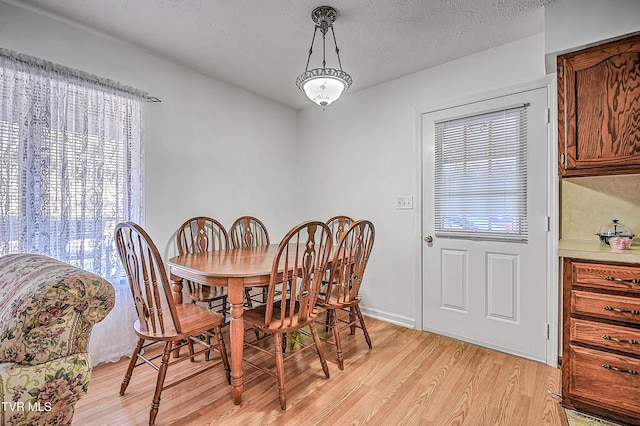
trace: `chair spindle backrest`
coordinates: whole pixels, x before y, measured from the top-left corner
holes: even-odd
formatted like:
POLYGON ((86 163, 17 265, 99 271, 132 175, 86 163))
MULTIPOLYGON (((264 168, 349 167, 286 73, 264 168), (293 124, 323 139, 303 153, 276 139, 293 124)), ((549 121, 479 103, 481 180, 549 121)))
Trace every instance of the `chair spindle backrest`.
POLYGON ((318 221, 307 221, 293 228, 286 234, 279 246, 273 262, 266 305, 265 324, 272 328, 286 329, 312 320, 319 291, 329 258, 331 249, 331 235, 327 225, 318 221), (276 287, 280 282, 282 294, 278 296, 279 302, 275 298, 277 294, 276 287))
POLYGON ((180 333, 181 329, 164 264, 156 246, 143 228, 132 222, 117 224, 115 231, 115 239, 119 255, 128 278, 138 317, 141 331, 146 332, 163 333, 173 327, 180 333), (169 308, 171 318, 164 318, 163 313, 163 300, 169 308))
POLYGON ((233 248, 244 248, 261 246, 270 244, 269 234, 264 224, 257 218, 250 216, 242 216, 233 223, 230 230, 230 236, 233 248))
POLYGON ((326 222, 332 234, 333 242, 335 246, 339 243, 340 239, 344 233, 355 220, 350 217, 342 215, 338 215, 333 217, 326 222))
POLYGON ((177 247, 179 255, 190 253, 209 252, 207 251, 221 250, 229 248, 229 239, 227 231, 219 221, 209 217, 200 216, 194 217, 184 222, 179 228, 176 239, 177 243, 177 247))
POLYGON ((366 220, 355 221, 346 231, 334 251, 331 264, 331 272, 326 293, 326 304, 334 303, 343 304, 357 300, 364 272, 367 265, 375 237, 375 229, 372 223, 366 220))

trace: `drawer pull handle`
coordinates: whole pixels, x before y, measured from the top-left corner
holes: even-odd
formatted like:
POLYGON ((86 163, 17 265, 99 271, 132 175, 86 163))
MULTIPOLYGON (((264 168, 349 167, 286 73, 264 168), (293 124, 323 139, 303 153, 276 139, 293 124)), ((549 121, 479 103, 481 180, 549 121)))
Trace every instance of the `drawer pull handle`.
POLYGON ((626 310, 609 306, 604 306, 604 309, 608 311, 614 311, 620 313, 629 313, 633 315, 640 315, 640 310, 626 310))
POLYGON ((633 339, 626 340, 624 339, 620 339, 606 335, 603 335, 602 338, 606 340, 614 341, 620 343, 628 343, 634 345, 638 344, 638 341, 633 339))
POLYGON ((640 279, 635 279, 625 280, 621 278, 617 278, 612 276, 605 276, 605 280, 612 281, 627 283, 638 284, 640 284, 640 279))
POLYGON ((628 370, 615 367, 612 366, 608 364, 602 364, 602 367, 606 369, 623 373, 627 373, 633 375, 638 375, 638 372, 635 370, 628 370))

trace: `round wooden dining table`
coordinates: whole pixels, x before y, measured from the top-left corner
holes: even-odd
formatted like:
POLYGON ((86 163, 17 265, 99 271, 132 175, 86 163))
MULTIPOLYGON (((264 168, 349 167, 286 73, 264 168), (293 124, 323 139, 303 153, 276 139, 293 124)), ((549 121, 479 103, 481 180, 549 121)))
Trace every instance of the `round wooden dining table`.
POLYGON ((278 244, 247 248, 241 248, 180 255, 169 259, 167 263, 170 269, 170 278, 173 284, 172 293, 177 304, 182 303, 183 279, 196 281, 203 284, 214 286, 223 286, 228 288, 228 302, 231 307, 230 337, 232 394, 235 405, 241 403, 243 388, 243 371, 242 364, 244 340, 243 306, 245 293, 244 287, 265 286, 269 284, 270 277, 273 261, 277 251, 278 244))

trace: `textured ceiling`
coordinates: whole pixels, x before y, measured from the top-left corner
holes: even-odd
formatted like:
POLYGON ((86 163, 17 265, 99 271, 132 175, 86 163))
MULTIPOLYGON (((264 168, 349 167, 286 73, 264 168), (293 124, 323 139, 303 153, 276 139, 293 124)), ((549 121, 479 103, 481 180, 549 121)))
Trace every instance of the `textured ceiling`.
MULTIPOLYGON (((5 0, 16 5, 24 5, 47 12, 143 47, 162 57, 207 75, 298 109, 312 104, 295 85, 296 76, 304 71, 314 26, 310 16, 312 10, 319 5, 333 6, 339 11, 334 27, 344 71, 350 74, 354 81, 347 94, 543 31, 543 6, 557 0, 344 0, 340 1, 308 0, 5 0)), ((321 67, 320 45, 316 44, 309 68, 321 67)), ((327 66, 337 67, 333 50, 327 46, 327 66)))

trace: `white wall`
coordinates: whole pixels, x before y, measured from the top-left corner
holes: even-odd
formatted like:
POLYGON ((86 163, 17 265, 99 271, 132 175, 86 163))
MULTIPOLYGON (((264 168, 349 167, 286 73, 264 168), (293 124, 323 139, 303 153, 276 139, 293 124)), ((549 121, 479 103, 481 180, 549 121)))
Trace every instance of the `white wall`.
POLYGON ((173 231, 187 218, 194 215, 208 215, 219 219, 228 227, 237 216, 248 214, 259 216, 270 229, 274 239, 279 239, 296 219, 293 213, 281 207, 282 194, 292 192, 293 172, 280 166, 295 159, 296 133, 296 111, 238 88, 227 85, 162 59, 136 47, 0 1, 0 43, 2 47, 41 58, 103 77, 143 90, 161 99, 161 103, 146 105, 146 228, 164 255, 172 254, 173 231))
POLYGON ((544 77, 543 34, 534 36, 355 93, 349 93, 324 111, 313 106, 300 112, 298 123, 299 129, 300 161, 305 164, 304 186, 319 192, 312 202, 303 206, 306 213, 324 219, 339 213, 372 220, 376 228, 376 240, 363 287, 363 311, 408 326, 414 326, 417 313, 415 300, 420 282, 420 268, 421 230, 418 110, 493 90, 539 80, 544 77), (414 210, 395 210, 394 201, 398 195, 413 195, 414 210))
MULTIPOLYGON (((640 31, 640 0, 561 0, 544 8, 545 32, 531 37, 430 69, 356 93, 349 93, 324 111, 312 106, 299 112, 298 126, 300 157, 307 179, 301 180, 307 187, 319 192, 312 202, 304 206, 303 215, 314 215, 323 219, 339 213, 371 219, 376 226, 376 240, 363 291, 363 311, 408 326, 421 323, 415 299, 419 293, 421 256, 420 189, 418 111, 476 95, 542 79, 546 72, 555 72, 555 65, 548 70, 545 63, 545 54, 555 64, 555 52, 573 50, 602 40, 640 31), (394 200, 398 195, 413 195, 414 210, 394 210, 394 200)), ((555 164, 549 170, 555 174, 555 164)))
POLYGON ((163 251, 169 245, 174 230, 188 215, 209 214, 228 224, 240 214, 254 214, 264 219, 276 241, 293 223, 310 218, 325 220, 338 213, 373 220, 378 233, 363 292, 363 307, 370 313, 410 327, 416 323, 416 295, 419 291, 421 238, 418 110, 523 83, 539 80, 545 75, 545 54, 580 44, 593 43, 601 37, 612 37, 638 29, 637 0, 562 0, 545 8, 546 32, 368 89, 347 94, 325 111, 312 106, 297 113, 291 109, 171 63, 136 47, 0 2, 0 46, 39 57, 137 87, 163 100, 160 104, 147 105, 147 229, 163 251), (414 210, 394 210, 394 199, 401 194, 414 196, 414 210), (280 194, 310 193, 308 203, 280 194), (276 168, 293 160, 299 161, 297 170, 276 168))
POLYGON ((545 26, 545 47, 547 72, 556 73, 556 58, 558 54, 577 50, 622 36, 640 31, 640 0, 561 0, 556 3, 552 3, 544 8, 545 26))

